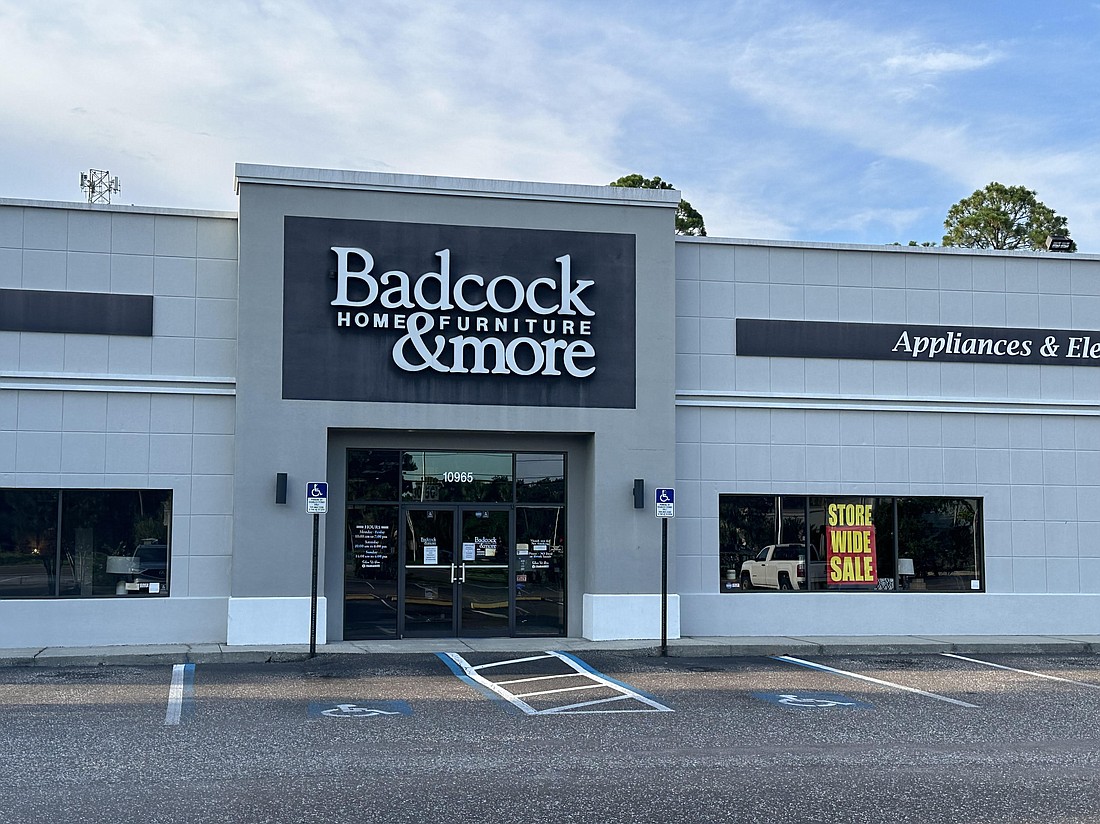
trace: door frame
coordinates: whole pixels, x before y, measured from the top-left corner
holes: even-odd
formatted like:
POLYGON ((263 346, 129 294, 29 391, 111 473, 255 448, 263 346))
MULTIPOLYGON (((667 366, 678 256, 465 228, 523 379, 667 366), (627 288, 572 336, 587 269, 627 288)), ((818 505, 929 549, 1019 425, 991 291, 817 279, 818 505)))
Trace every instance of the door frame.
MULTIPOLYGON (((413 636, 417 637, 464 638, 462 624, 462 569, 464 565, 461 556, 463 513, 467 511, 483 511, 504 512, 508 515, 507 540, 508 551, 505 587, 507 592, 508 608, 508 618, 505 634, 473 637, 511 637, 515 636, 516 612, 515 567, 515 515, 516 503, 500 503, 484 504, 473 502, 403 502, 399 504, 398 518, 397 639, 409 637, 406 632, 406 619, 407 511, 447 511, 453 514, 452 538, 453 548, 451 571, 451 598, 452 606, 451 629, 450 633, 434 636, 413 636)), ((448 565, 440 564, 438 568, 443 569, 448 565)))

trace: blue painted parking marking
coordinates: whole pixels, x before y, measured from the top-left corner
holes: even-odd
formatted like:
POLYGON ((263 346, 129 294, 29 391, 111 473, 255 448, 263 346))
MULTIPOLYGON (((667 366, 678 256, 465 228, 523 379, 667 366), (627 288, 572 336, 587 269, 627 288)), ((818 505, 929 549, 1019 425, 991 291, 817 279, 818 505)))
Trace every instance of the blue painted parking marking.
MULTIPOLYGON (((467 673, 467 667, 460 665, 456 659, 461 656, 452 657, 449 653, 436 652, 436 654, 457 678, 492 700, 500 702, 507 708, 513 711, 518 709, 499 692, 495 691, 486 684, 483 679, 476 680, 467 673)), ((540 655, 525 659, 516 660, 537 660, 545 656, 540 655)))
POLYGON ((323 702, 310 702, 308 709, 308 714, 314 717, 337 718, 373 718, 391 716, 405 716, 412 715, 412 708, 407 702, 395 700, 378 700, 337 699, 323 702))
POLYGON ((824 709, 831 708, 854 709, 868 709, 874 706, 869 703, 856 700, 839 694, 819 692, 800 692, 796 693, 752 693, 753 697, 775 704, 796 709, 824 709))

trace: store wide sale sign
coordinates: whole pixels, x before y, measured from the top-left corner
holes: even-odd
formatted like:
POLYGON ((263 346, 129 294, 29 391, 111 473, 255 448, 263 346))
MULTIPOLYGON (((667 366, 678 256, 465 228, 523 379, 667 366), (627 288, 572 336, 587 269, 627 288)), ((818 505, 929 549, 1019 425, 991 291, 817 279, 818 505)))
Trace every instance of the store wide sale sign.
POLYGON ((828 587, 875 587, 878 583, 875 536, 871 505, 851 504, 830 504, 828 508, 826 532, 826 582, 828 587))

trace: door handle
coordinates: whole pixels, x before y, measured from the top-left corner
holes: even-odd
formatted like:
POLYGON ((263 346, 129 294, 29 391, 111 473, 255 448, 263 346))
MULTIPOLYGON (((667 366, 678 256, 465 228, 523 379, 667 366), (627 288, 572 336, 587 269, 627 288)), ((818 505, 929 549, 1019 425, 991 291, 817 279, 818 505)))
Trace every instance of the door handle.
POLYGON ((456 582, 465 583, 464 577, 465 573, 465 564, 458 565, 458 573, 456 576, 456 565, 452 563, 451 566, 452 575, 451 582, 452 584, 456 582))

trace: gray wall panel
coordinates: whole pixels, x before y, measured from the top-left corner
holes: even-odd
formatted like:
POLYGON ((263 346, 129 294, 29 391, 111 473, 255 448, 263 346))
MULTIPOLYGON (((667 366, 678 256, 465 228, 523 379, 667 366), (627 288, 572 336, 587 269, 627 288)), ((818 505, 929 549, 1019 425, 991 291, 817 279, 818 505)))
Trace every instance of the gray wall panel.
MULTIPOLYGON (((240 375, 237 408, 236 524, 233 584, 235 596, 306 595, 309 582, 303 553, 309 550, 311 525, 303 504, 304 482, 323 479, 331 470, 329 430, 408 430, 413 440, 427 433, 442 433, 441 442, 453 448, 468 448, 467 432, 486 433, 483 440, 508 448, 518 433, 545 433, 545 437, 585 438, 590 446, 570 466, 572 532, 570 566, 571 631, 580 615, 581 593, 659 592, 659 528, 650 505, 644 512, 632 509, 631 479, 646 478, 647 492, 674 479, 673 404, 675 283, 669 274, 673 269, 672 212, 666 208, 438 194, 428 190, 413 192, 352 191, 241 182, 240 359, 250 367, 240 375), (287 215, 478 226, 625 233, 637 236, 637 409, 603 409, 449 405, 281 400, 280 358, 270 356, 281 346, 283 217, 287 215), (281 470, 290 474, 290 503, 284 507, 273 504, 274 476, 281 470)), ((326 544, 329 564, 337 564, 343 546, 336 533, 341 515, 329 513, 326 544)))
MULTIPOLYGON (((724 375, 720 363, 703 370, 704 391, 679 383, 678 485, 698 490, 704 512, 723 493, 958 495, 985 499, 986 595, 954 597, 960 611, 949 622, 959 632, 997 625, 1039 631, 1040 624, 994 593, 1033 595, 1037 598, 1100 592, 1095 535, 1100 523, 1094 512, 1100 491, 1100 460, 1093 460, 1100 424, 1100 384, 1090 366, 922 362, 751 357, 729 356, 736 365, 724 375), (719 458, 731 443, 736 445, 732 462, 719 458), (804 415, 805 427, 792 425, 796 415, 804 415), (693 461, 697 444, 704 459, 693 461)), ((1094 278, 1100 278, 1100 260, 1040 255, 919 250, 815 249, 808 245, 706 240, 678 240, 677 258, 687 269, 677 276, 687 285, 696 277, 691 249, 699 249, 702 276, 733 283, 736 299, 726 318, 767 317, 774 319, 1069 329, 1097 329, 1094 278), (769 282, 767 314, 751 291, 769 282)), ((678 541, 699 545, 701 599, 685 599, 684 631, 716 634, 739 626, 750 632, 778 626, 828 634, 848 620, 874 620, 891 607, 880 599, 826 596, 814 607, 792 614, 782 598, 757 597, 747 626, 736 603, 718 595, 716 515, 704 515, 699 522, 678 526, 678 541)), ((940 599, 907 598, 888 626, 912 632, 934 618, 940 599)), ((1083 631, 1092 608, 1083 603, 1067 607, 1061 626, 1083 631)), ((700 351, 719 351, 725 339, 719 327, 701 326, 700 351)), ((681 324, 714 311, 692 312, 688 302, 678 309, 681 324)))
MULTIPOLYGON (((134 294, 155 305, 163 300, 160 317, 170 321, 164 329, 153 328, 152 338, 49 332, 0 332, 0 362, 7 386, 0 390, 0 485, 17 488, 172 489, 173 496, 171 595, 164 599, 103 598, 24 601, 0 600, 0 646, 225 642, 232 542, 232 455, 234 358, 219 351, 199 361, 193 331, 200 270, 205 290, 222 303, 236 304, 236 221, 227 217, 128 212, 117 206, 93 209, 82 205, 0 206, 0 245, 14 244, 0 253, 0 282, 43 289, 51 282, 69 299, 82 300, 81 292, 114 301, 134 294), (229 438, 195 449, 197 420, 201 438, 229 438), (194 474, 197 459, 224 474, 194 474), (192 512, 192 488, 199 490, 201 509, 192 512), (212 413, 196 417, 195 397, 212 413), (161 255, 156 257, 158 221, 161 255)), ((235 311, 220 311, 208 332, 235 353, 235 311)))

